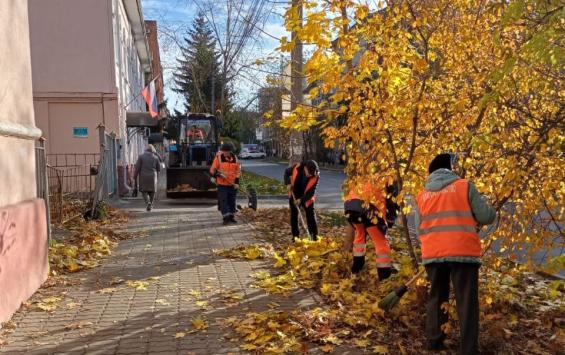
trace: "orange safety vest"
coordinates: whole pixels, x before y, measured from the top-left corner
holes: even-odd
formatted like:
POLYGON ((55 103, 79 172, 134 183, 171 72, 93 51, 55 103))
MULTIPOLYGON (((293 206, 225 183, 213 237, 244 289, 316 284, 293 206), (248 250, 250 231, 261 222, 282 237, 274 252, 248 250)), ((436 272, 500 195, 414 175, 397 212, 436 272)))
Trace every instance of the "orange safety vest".
POLYGON ((230 161, 221 161, 222 153, 218 153, 215 158, 210 169, 210 174, 213 175, 217 171, 226 177, 217 176, 216 180, 217 184, 227 186, 236 184, 236 179, 240 177, 241 171, 240 163, 238 161, 236 156, 232 154, 234 160, 230 161))
POLYGON ((419 235, 421 242, 422 259, 430 259, 448 257, 481 257, 481 247, 480 238, 476 230, 477 224, 472 212, 468 197, 468 181, 464 179, 459 179, 438 191, 432 191, 424 190, 419 193, 416 200, 420 216, 419 235))
MULTIPOLYGON (((300 164, 296 164, 294 167, 291 178, 291 188, 289 192, 289 198, 292 197, 292 194, 295 182, 299 172, 299 168, 300 164)), ((305 189, 304 194, 315 186, 319 178, 318 174, 314 176, 310 177, 308 181, 305 189)), ((304 202, 304 206, 308 207, 314 203, 316 198, 315 194, 310 200, 304 202)))

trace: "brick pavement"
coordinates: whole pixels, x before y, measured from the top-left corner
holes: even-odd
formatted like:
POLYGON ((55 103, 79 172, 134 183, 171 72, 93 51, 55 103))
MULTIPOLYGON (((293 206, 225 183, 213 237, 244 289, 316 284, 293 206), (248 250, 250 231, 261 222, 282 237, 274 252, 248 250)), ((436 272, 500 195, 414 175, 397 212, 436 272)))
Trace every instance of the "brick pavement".
POLYGON ((217 323, 224 318, 249 312, 268 310, 270 302, 277 302, 282 310, 313 306, 318 303, 315 295, 306 291, 298 291, 287 298, 266 295, 262 290, 250 287, 252 273, 268 266, 259 261, 247 261, 226 259, 213 255, 212 250, 232 247, 240 243, 253 243, 253 231, 250 225, 243 223, 222 227, 217 210, 213 206, 201 207, 161 202, 152 213, 142 212, 140 201, 130 201, 133 216, 127 230, 148 232, 149 236, 121 242, 112 255, 100 267, 71 275, 76 279, 82 279, 80 285, 58 290, 64 298, 53 313, 34 310, 19 311, 12 320, 18 328, 7 337, 8 344, 0 348, 1 354, 207 354, 242 353, 237 344, 227 339, 228 331, 217 323), (245 296, 239 305, 230 305, 223 302, 217 293, 220 288, 235 290, 245 296), (111 283, 120 280, 149 280, 148 290, 137 290, 128 286, 123 282, 117 285, 111 283), (191 319, 202 316, 209 324, 208 330, 191 333, 191 319), (198 308, 192 295, 196 292, 203 294, 200 299, 208 301, 211 307, 207 309, 198 308), (110 287, 117 289, 113 292, 104 293, 99 290, 110 287), (187 333, 184 337, 174 338, 177 332, 187 333))

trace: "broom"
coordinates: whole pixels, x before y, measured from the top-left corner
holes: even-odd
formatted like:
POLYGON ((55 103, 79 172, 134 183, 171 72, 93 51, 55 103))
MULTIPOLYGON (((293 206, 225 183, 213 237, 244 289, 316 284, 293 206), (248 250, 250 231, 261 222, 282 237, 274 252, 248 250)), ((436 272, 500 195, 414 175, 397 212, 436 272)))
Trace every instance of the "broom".
POLYGON ((378 306, 386 312, 390 311, 400 300, 404 294, 408 291, 408 287, 420 277, 426 269, 422 269, 414 275, 410 280, 400 287, 392 291, 379 302, 378 306))

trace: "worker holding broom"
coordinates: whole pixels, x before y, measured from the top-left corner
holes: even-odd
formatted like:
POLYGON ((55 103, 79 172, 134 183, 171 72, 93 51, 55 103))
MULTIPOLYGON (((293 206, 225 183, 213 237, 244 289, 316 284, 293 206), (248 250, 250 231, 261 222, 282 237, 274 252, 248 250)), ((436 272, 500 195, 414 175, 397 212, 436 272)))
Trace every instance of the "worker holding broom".
MULTIPOLYGON (((392 267, 391 250, 388 242, 385 236, 388 228, 392 227, 396 218, 399 207, 394 200, 397 194, 395 185, 391 185, 384 189, 376 187, 369 179, 350 189, 345 199, 344 206, 345 214, 352 229, 349 233, 353 232, 354 236, 352 248, 353 252, 353 264, 351 270, 353 274, 359 273, 363 267, 365 262, 366 246, 367 233, 373 241, 376 255, 376 262, 379 281, 382 281, 390 277, 396 270, 392 267)), ((350 244, 347 240, 345 244, 350 244)))
POLYGON ((456 156, 451 154, 440 154, 433 159, 429 166, 429 176, 424 190, 419 193, 416 200, 417 206, 416 225, 421 243, 422 260, 431 284, 427 305, 426 332, 428 350, 441 350, 446 336, 440 327, 448 321, 448 314, 442 310, 442 304, 448 301, 450 290, 450 279, 453 284, 457 310, 460 322, 460 354, 477 354, 479 345, 478 339, 479 333, 478 271, 480 266, 481 246, 478 230, 480 225, 492 224, 496 215, 494 208, 484 200, 472 183, 459 177, 453 170, 456 156))
POLYGON ((299 214, 302 219, 299 209, 303 208, 306 214, 307 230, 312 240, 317 240, 318 230, 314 207, 316 189, 319 179, 319 170, 318 165, 313 159, 308 161, 294 165, 286 169, 284 175, 284 181, 288 189, 289 202, 291 219, 291 230, 293 241, 296 241, 300 234, 298 222, 299 214))
POLYGON ((237 190, 239 189, 239 181, 241 173, 241 166, 236 157, 232 152, 234 147, 229 143, 225 143, 221 145, 220 151, 216 156, 210 168, 210 173, 212 177, 212 181, 218 185, 218 202, 220 211, 222 215, 224 225, 231 223, 238 223, 235 219, 237 190))

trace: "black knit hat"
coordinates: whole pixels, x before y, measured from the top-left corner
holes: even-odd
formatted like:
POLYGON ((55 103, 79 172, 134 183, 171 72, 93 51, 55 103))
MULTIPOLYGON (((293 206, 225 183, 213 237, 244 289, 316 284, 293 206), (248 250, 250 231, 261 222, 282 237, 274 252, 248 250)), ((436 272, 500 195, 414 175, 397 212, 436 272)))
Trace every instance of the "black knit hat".
POLYGON ((430 162, 428 170, 430 174, 439 169, 445 169, 452 170, 451 158, 451 154, 445 153, 443 153, 438 155, 430 162))
POLYGON ((305 162, 304 165, 310 174, 313 175, 317 174, 319 172, 319 168, 317 162, 313 160, 309 160, 305 162))
POLYGON ((220 150, 226 152, 231 152, 233 151, 233 147, 231 143, 227 143, 227 142, 222 144, 220 150))

